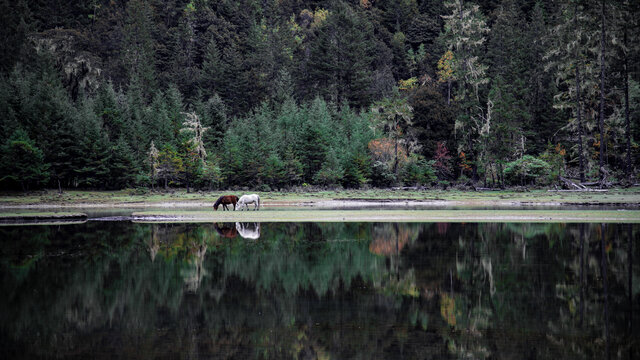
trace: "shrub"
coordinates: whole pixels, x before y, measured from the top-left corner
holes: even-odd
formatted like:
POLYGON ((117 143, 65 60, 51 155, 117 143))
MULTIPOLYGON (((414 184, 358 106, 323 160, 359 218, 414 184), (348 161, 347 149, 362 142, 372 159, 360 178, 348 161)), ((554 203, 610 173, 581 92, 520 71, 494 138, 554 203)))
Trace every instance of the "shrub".
POLYGON ((427 161, 421 156, 413 154, 402 168, 401 179, 405 185, 411 185, 415 186, 429 184, 437 179, 433 165, 434 161, 427 161))
POLYGON ((520 159, 507 163, 505 167, 504 174, 505 179, 509 184, 514 185, 521 184, 519 185, 534 184, 543 185, 549 183, 549 178, 552 169, 550 165, 545 161, 530 155, 525 155, 520 159))
POLYGON ((379 161, 375 161, 372 166, 371 171, 371 179, 373 186, 378 187, 387 187, 395 184, 397 179, 390 166, 384 162, 379 161))

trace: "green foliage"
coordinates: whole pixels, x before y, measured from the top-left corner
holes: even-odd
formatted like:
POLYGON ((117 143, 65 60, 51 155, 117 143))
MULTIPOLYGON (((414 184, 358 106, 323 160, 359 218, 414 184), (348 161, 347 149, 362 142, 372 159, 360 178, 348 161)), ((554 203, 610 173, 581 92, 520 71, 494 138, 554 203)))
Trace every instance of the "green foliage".
POLYGON ((404 164, 400 174, 403 183, 407 186, 429 185, 437 179, 435 171, 433 167, 434 161, 427 161, 421 156, 415 154, 409 157, 408 161, 404 164))
MULTIPOLYGON (((143 183, 216 188, 247 187, 286 188, 304 183, 350 187, 430 183, 425 161, 433 159, 439 143, 465 160, 436 167, 441 180, 465 182, 462 173, 474 182, 485 178, 503 185, 504 165, 526 155, 541 157, 552 165, 551 178, 575 172, 580 158, 584 160, 586 175, 599 172, 592 154, 606 144, 608 166, 617 177, 627 159, 623 87, 625 70, 630 83, 630 160, 638 166, 638 66, 624 60, 638 58, 637 5, 632 2, 606 3, 611 24, 606 39, 606 125, 602 142, 595 127, 598 113, 599 9, 597 2, 485 1, 329 1, 193 1, 57 2, 53 3, 18 1, 1 3, 4 41, 0 47, 0 142, 5 148, 16 131, 24 131, 34 149, 41 150, 44 181, 29 180, 27 187, 90 188, 118 188, 143 183), (191 146, 183 142, 184 111, 197 115, 203 131, 196 145, 200 164, 190 158, 191 146), (157 148, 161 172, 153 172, 147 155, 152 141, 157 148), (567 150, 565 164, 547 146, 548 142, 567 150), (577 102, 576 79, 581 83, 581 101, 577 102), (377 159, 369 147, 372 140, 380 155, 377 159)), ((16 187, 20 181, 5 179, 4 185, 16 187)))
POLYGON ((0 177, 0 183, 19 183, 23 190, 27 190, 31 185, 40 186, 48 179, 48 175, 47 166, 44 162, 44 158, 43 153, 28 136, 24 130, 17 130, 6 142, 1 148, 0 177))
POLYGON ((553 183, 558 181, 560 176, 565 176, 566 165, 565 161, 566 151, 560 144, 555 145, 549 143, 545 151, 540 155, 540 159, 548 163, 551 167, 549 175, 549 182, 553 183))
POLYGON ((538 185, 543 185, 548 184, 552 169, 551 165, 543 160, 530 155, 526 155, 519 159, 505 164, 504 174, 506 181, 513 185, 527 185, 531 184, 538 185))
POLYGON ((137 173, 137 167, 135 163, 131 149, 122 136, 111 148, 111 155, 109 163, 109 179, 108 183, 110 188, 125 188, 133 185, 135 177, 137 173))
POLYGON ((321 169, 315 174, 313 179, 315 183, 325 186, 334 186, 340 183, 342 179, 344 172, 340 163, 334 151, 329 151, 324 162, 323 163, 321 169))

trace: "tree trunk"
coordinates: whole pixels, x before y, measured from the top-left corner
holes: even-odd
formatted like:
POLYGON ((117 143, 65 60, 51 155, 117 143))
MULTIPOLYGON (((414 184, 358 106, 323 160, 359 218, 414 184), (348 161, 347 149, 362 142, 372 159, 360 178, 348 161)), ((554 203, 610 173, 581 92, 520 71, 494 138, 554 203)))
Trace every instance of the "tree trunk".
POLYGON ((397 180, 398 158, 398 129, 397 116, 396 114, 396 119, 394 119, 395 123, 395 129, 394 133, 395 137, 395 155, 394 162, 393 171, 396 177, 396 182, 397 180))
POLYGON ((58 177, 57 176, 57 181, 59 194, 62 194, 63 192, 61 186, 60 178, 58 177))
POLYGON ((605 1, 601 0, 601 30, 600 67, 601 72, 600 77, 600 103, 599 120, 600 142, 599 167, 601 186, 602 187, 605 177, 604 168, 604 155, 606 143, 604 136, 604 92, 605 70, 605 1))
POLYGON ((631 173, 631 138, 630 134, 631 130, 630 126, 629 109, 629 100, 628 69, 627 28, 625 23, 624 34, 624 43, 625 51, 624 58, 625 96, 625 114, 626 136, 626 159, 625 176, 629 184, 632 184, 631 173))
MULTIPOLYGON (((579 162, 580 181, 585 182, 584 163, 582 131, 581 105, 580 80, 580 59, 579 59, 577 47, 575 56, 576 64, 576 98, 577 96, 576 105, 577 112, 578 132, 578 140, 579 162)), ((574 13, 574 25, 578 26, 577 25, 577 5, 576 3, 574 13)))
POLYGON ((448 83, 448 90, 447 95, 448 93, 447 99, 447 103, 448 107, 450 105, 451 93, 451 81, 449 78, 448 83))
POLYGON ((576 105, 577 109, 578 135, 579 166, 580 177, 580 181, 583 182, 585 181, 585 174, 583 144, 583 130, 581 114, 581 106, 580 83, 580 75, 579 68, 579 62, 576 67, 576 81, 577 103, 576 105))

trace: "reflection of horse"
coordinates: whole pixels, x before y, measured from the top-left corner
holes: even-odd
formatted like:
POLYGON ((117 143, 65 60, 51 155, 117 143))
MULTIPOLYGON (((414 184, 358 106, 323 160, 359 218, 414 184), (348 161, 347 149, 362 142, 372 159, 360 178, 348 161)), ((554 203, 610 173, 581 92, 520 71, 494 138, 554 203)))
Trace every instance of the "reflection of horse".
POLYGON ((260 200, 259 195, 255 194, 250 194, 252 195, 242 195, 238 201, 238 205, 239 209, 243 209, 243 207, 247 209, 248 211, 248 204, 254 203, 254 210, 259 210, 260 204, 260 200))
POLYGON ((238 197, 234 195, 226 195, 228 196, 223 196, 219 197, 213 206, 216 211, 221 203, 223 206, 223 210, 228 210, 227 205, 232 204, 235 211, 236 205, 238 201, 238 197))
POLYGON ((247 239, 258 239, 260 236, 260 223, 244 223, 236 222, 236 229, 240 236, 247 239))
POLYGON ((214 227, 220 236, 224 237, 225 238, 235 238, 238 234, 238 233, 235 226, 231 223, 223 223, 222 226, 219 226, 218 223, 214 223, 214 227))

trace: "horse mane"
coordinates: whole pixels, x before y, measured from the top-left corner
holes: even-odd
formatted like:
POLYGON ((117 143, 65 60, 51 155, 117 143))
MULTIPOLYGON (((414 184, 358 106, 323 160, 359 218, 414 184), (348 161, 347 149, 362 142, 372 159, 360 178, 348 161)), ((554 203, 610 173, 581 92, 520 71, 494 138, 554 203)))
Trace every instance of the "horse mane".
POLYGON ((213 205, 216 210, 222 201, 224 197, 225 196, 220 196, 214 204, 215 205, 213 205))

